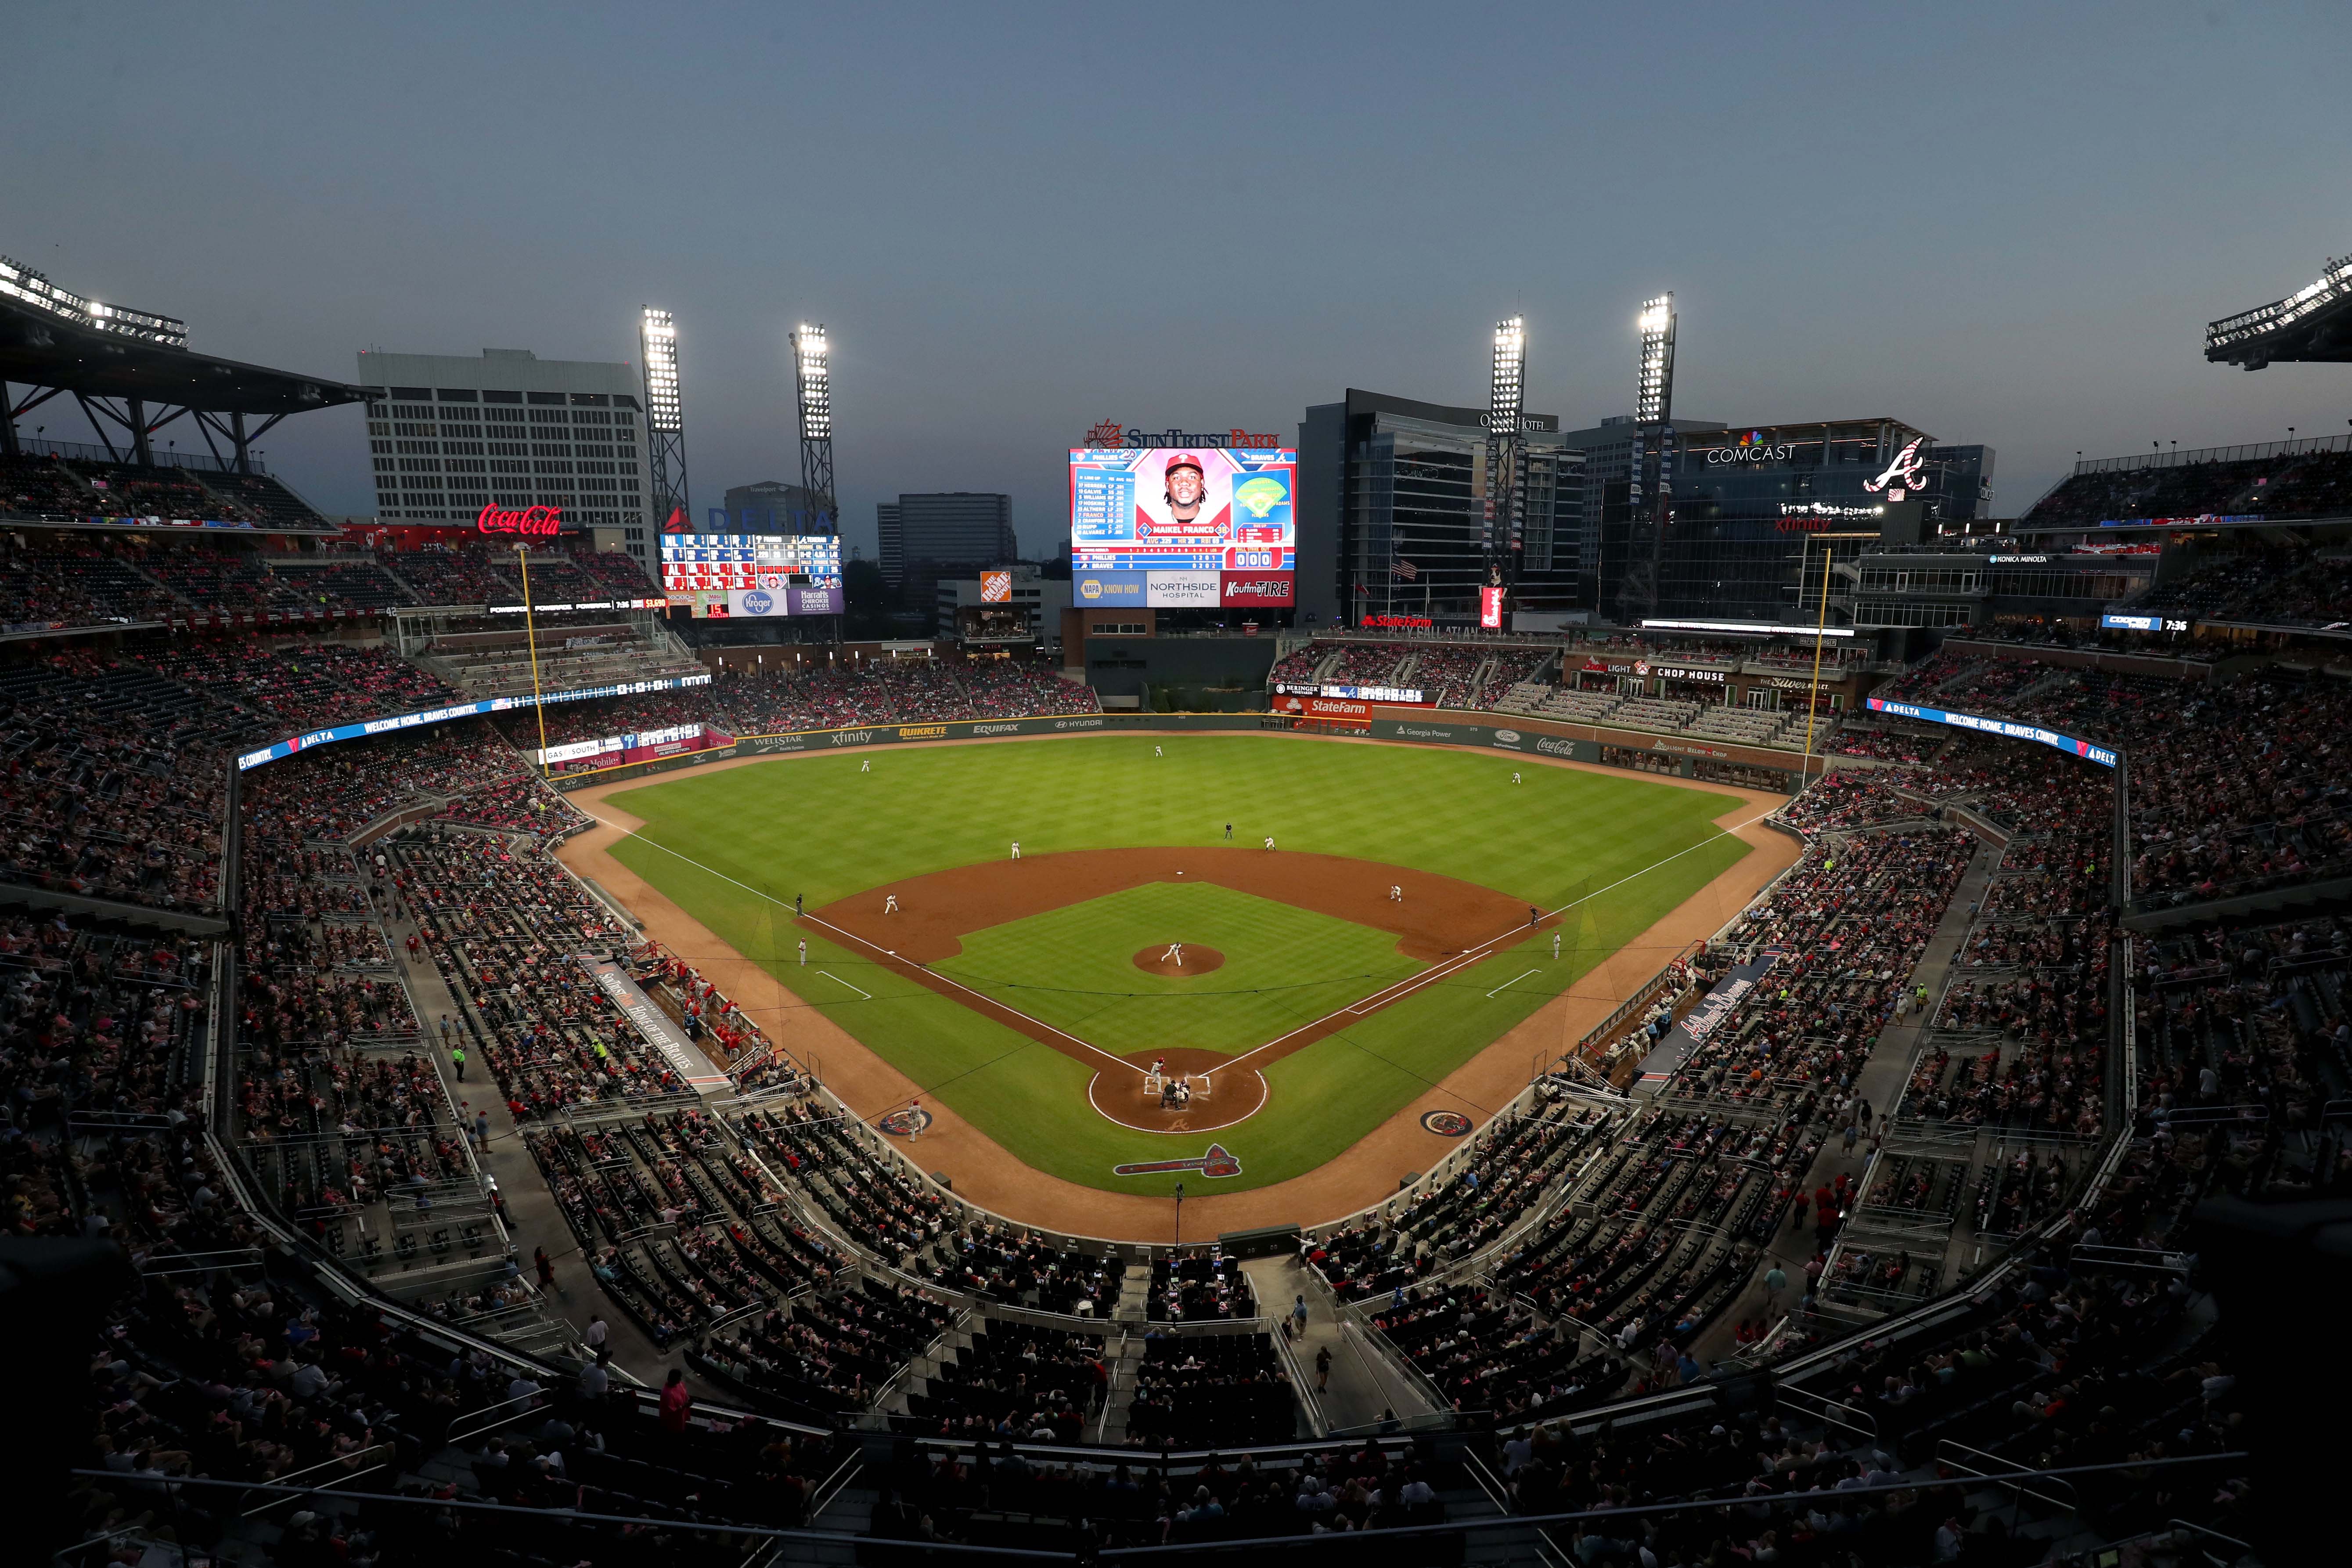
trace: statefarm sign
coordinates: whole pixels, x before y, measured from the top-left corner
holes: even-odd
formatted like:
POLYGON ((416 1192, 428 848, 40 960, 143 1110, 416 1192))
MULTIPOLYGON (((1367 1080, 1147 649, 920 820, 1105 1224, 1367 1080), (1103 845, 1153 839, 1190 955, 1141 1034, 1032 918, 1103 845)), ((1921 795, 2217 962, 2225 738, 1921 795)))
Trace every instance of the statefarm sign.
POLYGON ((553 536, 560 531, 562 508, 538 505, 522 509, 503 509, 486 504, 478 516, 476 525, 479 532, 491 535, 553 536))
POLYGON ((1277 434, 1246 432, 1238 428, 1224 432, 1187 432, 1174 429, 1150 433, 1137 427, 1126 427, 1117 419, 1106 419, 1088 429, 1085 445, 1091 449, 1127 447, 1202 447, 1281 450, 1282 439, 1277 434))
POLYGON ((1315 696, 1286 695, 1277 699, 1276 708, 1279 712, 1294 717, 1319 721, 1335 726, 1369 731, 1372 718, 1371 705, 1368 702, 1315 696))

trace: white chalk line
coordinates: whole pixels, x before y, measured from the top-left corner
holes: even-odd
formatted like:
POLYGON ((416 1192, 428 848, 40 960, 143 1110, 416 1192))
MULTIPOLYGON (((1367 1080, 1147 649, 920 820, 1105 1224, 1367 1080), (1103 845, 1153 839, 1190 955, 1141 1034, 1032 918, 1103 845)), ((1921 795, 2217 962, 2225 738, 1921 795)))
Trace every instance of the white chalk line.
POLYGON ((1537 969, 1529 969, 1506 982, 1486 994, 1486 999, 1491 999, 1500 992, 1516 984, 1517 980, 1540 972, 1537 969))
MULTIPOLYGON (((1366 1016, 1493 955, 1501 942, 1535 926, 1532 922, 1488 939, 1412 977, 1391 985, 1227 1059, 1221 1067, 1229 1068, 1339 1017, 1366 1016)), ((1713 843, 1717 837, 1731 837, 1772 815, 1768 810, 1693 844, 1547 912, 1542 918, 1557 917, 1713 843)), ((916 964, 924 973, 1129 1070, 1143 1071, 1138 1066, 929 967, 916 964)), ((635 838, 781 908, 782 900, 627 828, 589 812, 593 820, 631 838, 635 838)), ((896 953, 813 914, 798 916, 878 953, 896 959, 896 953)))
MULTIPOLYGON (((1124 1068, 1139 1072, 1143 1069, 1092 1044, 1001 1002, 936 970, 915 963, 813 913, 798 916, 886 958, 894 959, 1003 1012, 1025 1021, 1124 1068)), ((781 908, 782 900, 637 833, 596 816, 597 821, 639 841, 667 853, 684 862, 781 908)))
POLYGON ((820 967, 816 973, 824 976, 847 988, 856 992, 863 997, 869 1000, 873 999, 871 994, 820 967))

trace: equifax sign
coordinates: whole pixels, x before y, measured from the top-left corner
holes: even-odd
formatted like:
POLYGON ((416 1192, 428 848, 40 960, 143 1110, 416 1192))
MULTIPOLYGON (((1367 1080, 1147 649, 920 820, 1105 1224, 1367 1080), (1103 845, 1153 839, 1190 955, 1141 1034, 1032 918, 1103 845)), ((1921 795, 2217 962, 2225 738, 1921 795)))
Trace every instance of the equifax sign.
POLYGON ((477 517, 477 530, 483 534, 551 536, 560 532, 562 509, 557 507, 534 506, 523 509, 503 509, 486 504, 477 517))

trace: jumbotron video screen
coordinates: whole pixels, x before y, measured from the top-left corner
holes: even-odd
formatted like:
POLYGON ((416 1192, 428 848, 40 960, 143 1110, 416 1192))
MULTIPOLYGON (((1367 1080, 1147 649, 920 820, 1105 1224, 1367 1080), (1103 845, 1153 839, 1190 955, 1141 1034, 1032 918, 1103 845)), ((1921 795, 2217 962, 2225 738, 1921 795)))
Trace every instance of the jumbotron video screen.
POLYGON ((1073 567, 1104 571, 1193 570, 1224 572, 1294 572, 1296 565, 1295 485, 1297 463, 1296 449, 1142 448, 1073 448, 1070 455, 1070 522, 1073 567))

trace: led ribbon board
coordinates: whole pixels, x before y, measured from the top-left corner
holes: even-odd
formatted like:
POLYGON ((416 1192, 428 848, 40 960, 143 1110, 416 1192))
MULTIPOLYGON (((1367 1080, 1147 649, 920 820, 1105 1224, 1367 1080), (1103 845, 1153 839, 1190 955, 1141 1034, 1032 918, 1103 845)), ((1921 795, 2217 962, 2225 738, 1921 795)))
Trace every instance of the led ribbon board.
POLYGON ((237 756, 238 770, 247 771, 302 751, 331 743, 473 717, 551 704, 610 697, 637 695, 711 684, 712 676, 703 675, 668 678, 547 693, 536 698, 526 695, 496 698, 373 719, 306 732, 237 756))
POLYGON ((1867 700, 1870 710, 2008 737, 2032 741, 2109 767, 2116 766, 2119 756, 2115 750, 2035 725, 1899 702, 1874 697, 1867 700))

